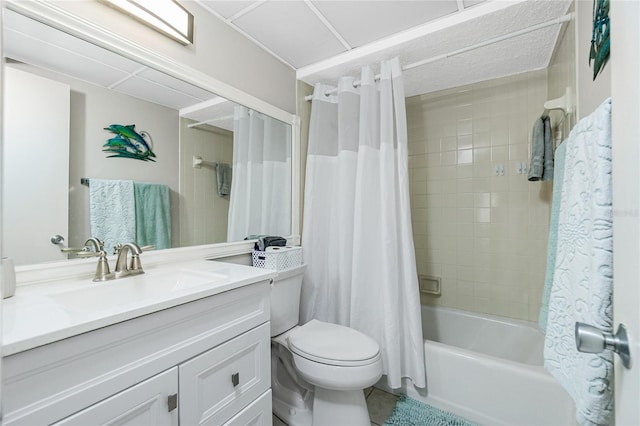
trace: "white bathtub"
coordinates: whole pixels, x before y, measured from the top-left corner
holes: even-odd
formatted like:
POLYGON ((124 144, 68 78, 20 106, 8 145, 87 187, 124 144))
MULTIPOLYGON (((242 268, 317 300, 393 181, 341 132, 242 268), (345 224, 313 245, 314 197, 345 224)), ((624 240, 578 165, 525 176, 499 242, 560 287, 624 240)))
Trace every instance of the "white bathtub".
MULTIPOLYGON (((427 375, 427 391, 406 384, 401 391, 411 397, 460 415, 472 421, 487 425, 574 425, 574 406, 569 396, 542 366, 543 336, 532 323, 438 307, 423 306, 422 313, 425 342, 425 363, 427 375)), ((385 388, 386 377, 378 383, 385 388)))

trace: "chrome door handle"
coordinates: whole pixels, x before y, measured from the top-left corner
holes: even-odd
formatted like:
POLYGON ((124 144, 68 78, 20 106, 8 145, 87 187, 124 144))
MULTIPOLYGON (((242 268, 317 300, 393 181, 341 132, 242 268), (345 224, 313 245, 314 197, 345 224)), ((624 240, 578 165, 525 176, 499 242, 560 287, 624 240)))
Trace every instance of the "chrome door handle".
POLYGON ((621 323, 615 335, 603 331, 593 326, 584 323, 576 322, 575 327, 575 337, 577 350, 586 353, 599 353, 605 350, 612 350, 619 355, 625 368, 630 368, 630 354, 628 337, 626 327, 621 323))

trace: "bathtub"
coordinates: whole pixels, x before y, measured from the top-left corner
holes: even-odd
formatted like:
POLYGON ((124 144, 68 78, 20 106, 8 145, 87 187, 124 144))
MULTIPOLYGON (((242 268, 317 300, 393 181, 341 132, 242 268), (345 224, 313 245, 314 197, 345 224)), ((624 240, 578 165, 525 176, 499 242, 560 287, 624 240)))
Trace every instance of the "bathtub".
MULTIPOLYGON (((492 425, 575 425, 573 402, 564 390, 543 367, 543 335, 532 323, 439 307, 422 306, 423 333, 425 338, 425 364, 427 376, 427 390, 421 390, 405 382, 400 392, 414 398, 454 413, 481 424, 492 425)), ((379 382, 379 387, 386 388, 386 377, 379 382)))

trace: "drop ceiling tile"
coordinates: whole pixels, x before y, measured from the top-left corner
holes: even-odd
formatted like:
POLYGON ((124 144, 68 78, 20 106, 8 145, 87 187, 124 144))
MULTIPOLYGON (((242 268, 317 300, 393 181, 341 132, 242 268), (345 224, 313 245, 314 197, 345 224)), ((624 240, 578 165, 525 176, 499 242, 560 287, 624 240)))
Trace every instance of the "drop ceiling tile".
POLYGON ((199 102, 199 100, 187 94, 164 86, 152 81, 136 76, 123 82, 115 88, 113 90, 135 97, 152 102, 173 109, 177 110, 193 104, 199 102))
POLYGON ((234 109, 237 104, 230 101, 227 101, 210 107, 186 114, 181 114, 181 116, 192 120, 195 122, 208 122, 209 125, 233 131, 233 127, 234 109))
POLYGON ((263 4, 234 21, 235 25, 278 55, 295 68, 301 67, 338 54, 346 50, 331 32, 302 1, 271 1, 263 4))
POLYGON ((156 83, 166 87, 183 93, 197 100, 196 102, 201 102, 218 96, 213 93, 191 84, 183 81, 151 68, 148 68, 137 74, 137 76, 156 83))
POLYGON ((5 29, 3 35, 4 49, 3 56, 45 69, 58 72, 85 81, 100 85, 107 86, 127 75, 124 71, 116 69, 94 60, 59 47, 50 45, 11 30, 5 29))
POLYGON ((457 0, 442 0, 420 1, 411 0, 381 1, 321 1, 315 0, 313 3, 352 47, 357 47, 442 17, 458 11, 457 0))
POLYGON ((229 18, 237 13, 242 10, 256 2, 257 1, 241 1, 243 0, 231 1, 207 0, 199 0, 198 2, 204 6, 214 11, 219 14, 225 18, 229 18))

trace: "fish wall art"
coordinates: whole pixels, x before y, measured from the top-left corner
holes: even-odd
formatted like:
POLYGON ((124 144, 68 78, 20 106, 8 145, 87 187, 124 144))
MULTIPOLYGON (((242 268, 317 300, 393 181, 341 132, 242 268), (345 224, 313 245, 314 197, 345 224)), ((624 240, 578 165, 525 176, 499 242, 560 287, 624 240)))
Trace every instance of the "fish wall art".
POLYGON ((148 132, 143 131, 137 132, 135 129, 135 124, 129 125, 112 124, 104 129, 116 135, 108 140, 103 146, 103 152, 110 154, 106 158, 129 158, 144 161, 150 161, 155 162, 156 155, 152 149, 152 139, 148 132))

